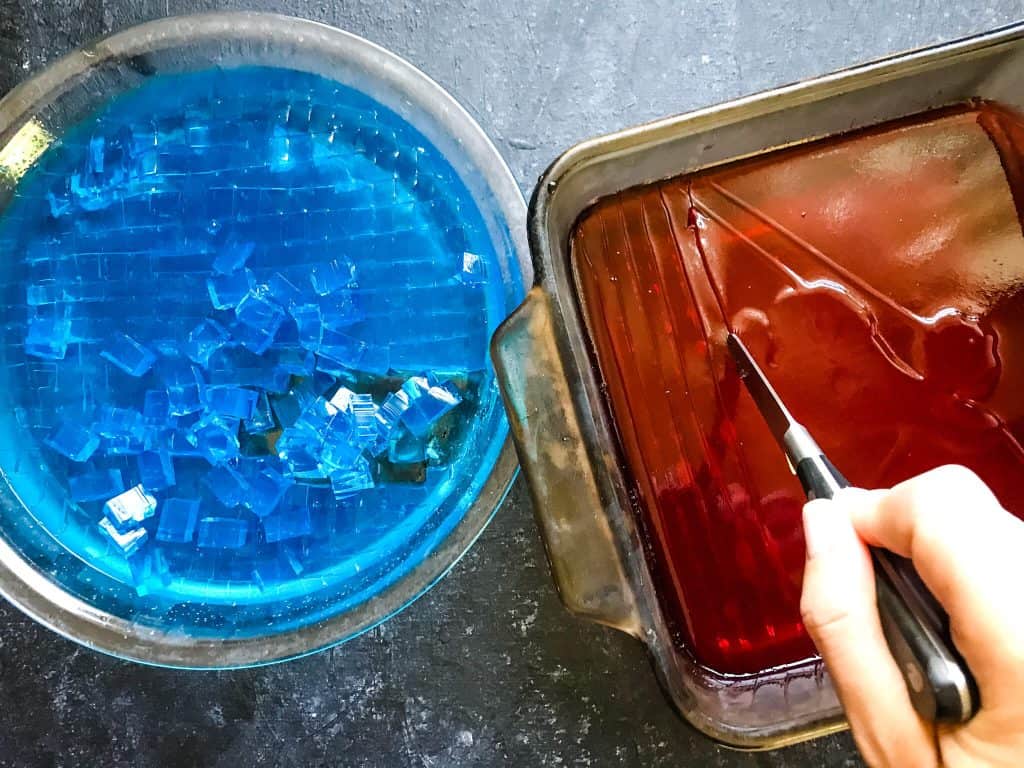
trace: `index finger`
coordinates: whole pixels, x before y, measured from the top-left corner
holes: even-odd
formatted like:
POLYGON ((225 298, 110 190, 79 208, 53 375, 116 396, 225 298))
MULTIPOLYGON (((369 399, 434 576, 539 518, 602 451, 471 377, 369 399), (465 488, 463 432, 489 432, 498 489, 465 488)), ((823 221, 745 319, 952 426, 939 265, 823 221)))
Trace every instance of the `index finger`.
POLYGON ((1002 508, 990 489, 972 472, 962 467, 949 466, 930 471, 877 495, 877 503, 858 505, 850 511, 856 532, 868 543, 910 558, 922 579, 949 614, 952 638, 978 680, 984 702, 994 704, 1003 697, 1017 699, 1024 686, 1024 611, 1017 593, 1024 580, 1024 524, 1002 508))

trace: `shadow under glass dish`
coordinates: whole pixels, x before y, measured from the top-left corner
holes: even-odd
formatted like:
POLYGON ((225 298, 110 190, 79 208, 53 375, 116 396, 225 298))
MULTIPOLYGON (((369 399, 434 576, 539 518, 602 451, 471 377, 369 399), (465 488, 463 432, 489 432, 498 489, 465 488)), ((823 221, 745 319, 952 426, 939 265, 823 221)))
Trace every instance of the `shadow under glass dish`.
MULTIPOLYGON (((520 249, 509 233, 523 204, 506 169, 466 114, 420 103, 446 95, 409 66, 363 41, 319 25, 256 14, 172 19, 132 31, 117 35, 47 71, 54 90, 3 128, 1 240, 7 259, 1 285, 8 309, 3 346, 5 436, 0 462, 9 490, 2 508, 5 563, 21 577, 6 584, 13 601, 75 640, 139 660, 185 666, 230 666, 283 659, 345 639, 386 617, 431 585, 475 538, 502 497, 514 472, 503 414, 486 356, 487 338, 521 294, 520 249), (322 402, 343 386, 382 405, 423 371, 456 405, 401 440, 326 441, 287 422, 299 389, 312 389, 322 402), (104 499, 145 480, 158 504, 139 551, 128 557, 98 526, 104 499), (177 538, 160 533, 161 515, 174 507, 186 517, 197 500, 192 533, 177 538), (296 452, 354 471, 344 476, 299 467, 296 452), (71 65, 85 67, 73 88, 59 84, 71 65)), ((0 103, 0 115, 13 115, 33 93, 24 86, 0 103)))

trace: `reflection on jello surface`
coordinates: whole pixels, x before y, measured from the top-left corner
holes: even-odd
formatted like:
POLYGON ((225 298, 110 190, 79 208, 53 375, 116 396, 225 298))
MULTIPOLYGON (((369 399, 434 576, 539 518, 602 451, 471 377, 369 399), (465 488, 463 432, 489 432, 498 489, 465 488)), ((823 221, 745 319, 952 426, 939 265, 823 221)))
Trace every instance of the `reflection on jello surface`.
POLYGON ((601 201, 579 221, 573 239, 574 268, 595 353, 639 504, 664 607, 684 644, 699 661, 723 673, 750 673, 805 658, 814 653, 800 623, 798 603, 804 555, 800 525, 801 491, 750 399, 744 396, 723 344, 727 328, 740 334, 791 408, 855 485, 886 486, 941 463, 964 463, 982 475, 1010 510, 1024 514, 1024 449, 1024 256, 1020 204, 1024 199, 1024 121, 993 105, 979 104, 938 112, 866 132, 623 193, 601 201))

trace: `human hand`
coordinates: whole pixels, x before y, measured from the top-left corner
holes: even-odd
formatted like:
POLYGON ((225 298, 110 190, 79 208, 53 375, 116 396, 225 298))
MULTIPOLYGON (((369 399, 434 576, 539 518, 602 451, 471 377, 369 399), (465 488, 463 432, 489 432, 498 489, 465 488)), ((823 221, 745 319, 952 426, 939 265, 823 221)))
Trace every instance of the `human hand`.
POLYGON ((944 466, 885 490, 845 489, 832 500, 809 501, 803 513, 808 552, 801 605, 804 624, 822 656, 837 689, 859 749, 869 766, 899 767, 1024 766, 1024 578, 1024 523, 1005 511, 983 481, 964 467, 944 466), (974 719, 965 724, 936 726, 921 719, 914 711, 903 679, 884 638, 876 605, 874 576, 866 544, 884 548, 911 559, 924 582, 949 614, 953 640, 978 682, 981 707, 974 719))

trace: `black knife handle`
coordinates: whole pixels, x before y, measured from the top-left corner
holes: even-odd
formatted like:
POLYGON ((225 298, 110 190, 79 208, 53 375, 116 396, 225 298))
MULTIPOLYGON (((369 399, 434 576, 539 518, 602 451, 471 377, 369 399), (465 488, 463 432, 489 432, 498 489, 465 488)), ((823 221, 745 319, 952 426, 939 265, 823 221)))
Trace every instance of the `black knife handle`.
POLYGON ((840 490, 849 486, 849 482, 832 464, 825 455, 803 458, 796 467, 796 473, 808 499, 812 500, 821 498, 830 499, 840 490))
MULTIPOLYGON (((882 628, 891 652, 904 678, 914 708, 925 719, 936 722, 959 723, 969 720, 977 711, 979 699, 976 683, 951 639, 948 615, 920 579, 910 561, 883 549, 871 547, 876 583, 877 599, 882 628)), ((795 470, 808 499, 831 498, 849 483, 824 455, 801 459, 795 470)))

